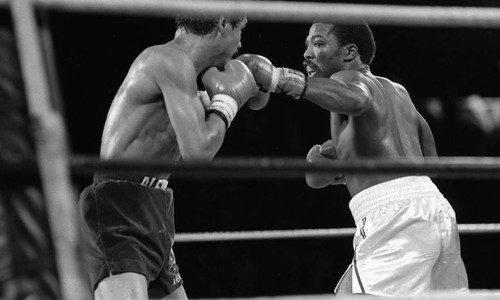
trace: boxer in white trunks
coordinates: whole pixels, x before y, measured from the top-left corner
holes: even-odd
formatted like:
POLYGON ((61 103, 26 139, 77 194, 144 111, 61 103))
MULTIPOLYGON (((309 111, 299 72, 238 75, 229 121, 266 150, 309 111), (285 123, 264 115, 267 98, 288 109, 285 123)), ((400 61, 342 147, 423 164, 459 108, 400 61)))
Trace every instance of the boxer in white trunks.
MULTIPOLYGON (((258 55, 246 55, 244 60, 252 71, 255 79, 261 89, 277 93, 284 93, 296 99, 305 99, 318 105, 330 112, 331 136, 324 144, 313 146, 307 155, 307 160, 315 163, 328 162, 334 159, 349 161, 364 158, 423 161, 427 157, 436 157, 437 153, 433 136, 429 126, 416 109, 406 89, 401 85, 383 77, 373 75, 369 68, 375 53, 375 41, 371 30, 366 23, 354 24, 334 24, 316 20, 310 28, 307 38, 304 65, 307 77, 302 72, 285 68, 275 68, 268 59, 258 55)), ((321 188, 331 184, 345 184, 352 197, 349 205, 357 227, 354 242, 354 259, 335 289, 337 294, 350 293, 389 296, 418 294, 438 290, 468 292, 468 280, 465 267, 460 254, 460 245, 455 212, 428 176, 405 176, 386 174, 377 175, 308 173, 305 180, 312 188, 321 188)))

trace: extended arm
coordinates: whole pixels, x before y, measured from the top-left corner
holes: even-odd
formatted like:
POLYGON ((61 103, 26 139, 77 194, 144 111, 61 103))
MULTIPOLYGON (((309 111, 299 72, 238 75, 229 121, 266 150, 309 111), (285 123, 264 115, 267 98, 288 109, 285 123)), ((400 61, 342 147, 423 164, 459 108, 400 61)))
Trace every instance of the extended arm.
POLYGON ((256 82, 262 91, 277 93, 283 93, 295 99, 305 98, 314 103, 332 112, 336 112, 355 116, 361 114, 372 105, 372 95, 366 83, 369 79, 358 71, 353 70, 337 72, 329 78, 306 78, 302 72, 296 70, 285 68, 275 68, 267 58, 253 54, 245 54, 238 58, 245 62, 251 70, 256 82))
POLYGON ((372 96, 368 87, 364 82, 363 75, 357 71, 341 71, 336 73, 329 78, 308 78, 308 83, 304 98, 316 104, 329 111, 356 116, 361 114, 369 108, 372 104, 372 96))

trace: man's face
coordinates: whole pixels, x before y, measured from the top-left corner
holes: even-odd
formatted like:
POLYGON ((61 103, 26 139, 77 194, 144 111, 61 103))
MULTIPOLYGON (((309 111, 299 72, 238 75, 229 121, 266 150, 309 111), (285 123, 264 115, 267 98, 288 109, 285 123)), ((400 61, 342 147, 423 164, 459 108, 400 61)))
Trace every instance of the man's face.
POLYGON ((309 33, 305 41, 306 46, 306 50, 304 53, 304 67, 309 77, 326 77, 328 78, 334 73, 342 70, 343 60, 343 47, 339 47, 337 39, 334 34, 329 32, 331 27, 331 24, 315 23, 310 28, 309 33))
POLYGON ((238 51, 241 47, 241 36, 243 29, 247 26, 247 22, 246 18, 241 22, 237 26, 233 28, 231 24, 227 23, 223 29, 225 37, 225 54, 226 62, 237 55, 238 51))

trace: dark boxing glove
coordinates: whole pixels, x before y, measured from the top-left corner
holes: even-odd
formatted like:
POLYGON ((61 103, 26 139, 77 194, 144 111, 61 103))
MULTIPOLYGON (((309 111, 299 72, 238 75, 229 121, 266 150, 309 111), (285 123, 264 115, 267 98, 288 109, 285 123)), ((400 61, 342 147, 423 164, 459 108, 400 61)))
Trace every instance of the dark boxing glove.
POLYGON ((242 62, 238 60, 231 60, 224 66, 224 70, 220 71, 214 67, 208 69, 202 76, 202 81, 211 100, 207 113, 214 113, 220 116, 226 124, 227 129, 235 117, 238 110, 247 102, 249 98, 254 96, 258 93, 258 88, 252 74, 246 65, 242 62))

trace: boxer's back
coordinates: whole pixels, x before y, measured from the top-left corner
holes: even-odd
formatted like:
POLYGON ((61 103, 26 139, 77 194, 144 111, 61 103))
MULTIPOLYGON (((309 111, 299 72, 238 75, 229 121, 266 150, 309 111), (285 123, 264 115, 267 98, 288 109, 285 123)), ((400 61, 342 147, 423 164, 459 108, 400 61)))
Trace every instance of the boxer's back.
MULTIPOLYGON (((158 79, 158 70, 163 69, 162 85, 177 84, 170 76, 174 75, 175 68, 180 66, 185 59, 181 53, 167 44, 152 47, 145 50, 133 63, 124 81, 118 91, 109 110, 102 138, 101 149, 101 157, 108 159, 126 158, 147 159, 180 159, 180 153, 176 138, 176 134, 170 121, 165 102, 168 101, 162 93, 158 79)), ((189 68, 184 67, 182 72, 188 72, 189 68)), ((193 75, 193 81, 197 78, 193 75)))
MULTIPOLYGON (((340 160, 350 161, 360 158, 365 159, 409 159, 422 160, 424 155, 422 150, 421 137, 422 118, 413 104, 406 90, 400 85, 385 78, 374 76, 368 72, 365 82, 369 88, 372 95, 372 106, 360 116, 349 116, 332 113, 332 136, 337 142, 337 154, 340 160)), ((362 190, 382 182, 399 177, 401 175, 372 175, 366 176, 358 174, 345 174, 346 182, 350 192, 353 196, 362 190)))

